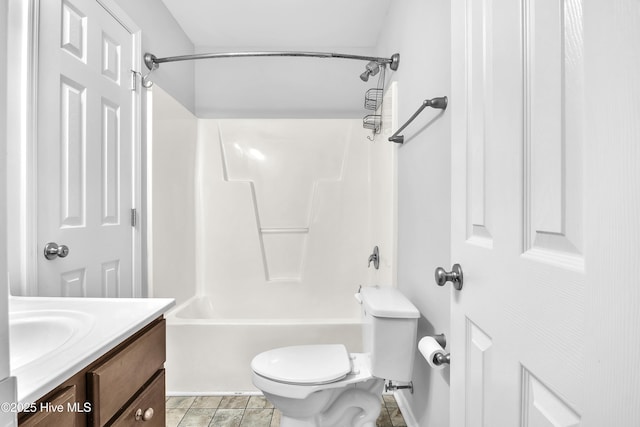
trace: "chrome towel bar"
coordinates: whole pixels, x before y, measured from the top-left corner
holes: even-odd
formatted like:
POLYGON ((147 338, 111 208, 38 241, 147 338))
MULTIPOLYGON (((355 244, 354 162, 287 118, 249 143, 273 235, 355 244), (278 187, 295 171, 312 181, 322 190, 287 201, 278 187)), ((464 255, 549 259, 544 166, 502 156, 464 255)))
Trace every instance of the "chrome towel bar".
POLYGON ((404 140, 404 136, 398 134, 401 132, 427 107, 433 107, 431 108, 446 110, 448 102, 448 98, 445 96, 443 97, 439 97, 425 100, 415 113, 406 121, 404 125, 399 128, 392 136, 387 139, 391 142, 403 144, 404 140))

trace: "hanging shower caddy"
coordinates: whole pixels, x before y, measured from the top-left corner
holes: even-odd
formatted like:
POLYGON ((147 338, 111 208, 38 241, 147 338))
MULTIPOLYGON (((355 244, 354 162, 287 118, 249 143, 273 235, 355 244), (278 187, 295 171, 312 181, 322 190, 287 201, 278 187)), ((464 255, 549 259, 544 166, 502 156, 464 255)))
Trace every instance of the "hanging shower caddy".
MULTIPOLYGON (((363 119, 363 127, 366 129, 372 130, 373 135, 380 133, 382 122, 381 108, 384 94, 385 64, 375 64, 378 66, 372 70, 367 65, 367 71, 361 75, 361 78, 366 81, 363 77, 366 72, 368 81, 368 75, 373 75, 379 68, 379 76, 377 86, 368 90, 365 94, 364 105, 365 109, 374 111, 376 113, 367 115, 363 119)), ((374 137, 367 137, 372 141, 374 137)))

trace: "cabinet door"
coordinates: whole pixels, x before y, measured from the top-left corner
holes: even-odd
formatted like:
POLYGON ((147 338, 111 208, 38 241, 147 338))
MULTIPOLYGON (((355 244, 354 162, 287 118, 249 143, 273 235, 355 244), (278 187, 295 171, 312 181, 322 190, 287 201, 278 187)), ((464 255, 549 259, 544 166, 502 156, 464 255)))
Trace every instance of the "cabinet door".
POLYGON ((68 410, 75 404, 76 396, 76 386, 74 385, 62 389, 48 400, 39 404, 39 408, 46 408, 25 419, 20 425, 22 427, 58 427, 63 426, 74 427, 77 425, 76 420, 76 413, 72 410, 68 410))
POLYGON ((146 427, 163 427, 165 424, 165 371, 163 369, 158 372, 153 380, 123 412, 113 423, 111 427, 123 427, 144 425, 146 427))
POLYGON ((162 319, 134 341, 95 368, 89 371, 87 376, 89 393, 93 406, 90 425, 97 426, 105 426, 116 414, 163 366, 165 359, 165 349, 166 345, 165 332, 165 325, 166 321, 162 319))

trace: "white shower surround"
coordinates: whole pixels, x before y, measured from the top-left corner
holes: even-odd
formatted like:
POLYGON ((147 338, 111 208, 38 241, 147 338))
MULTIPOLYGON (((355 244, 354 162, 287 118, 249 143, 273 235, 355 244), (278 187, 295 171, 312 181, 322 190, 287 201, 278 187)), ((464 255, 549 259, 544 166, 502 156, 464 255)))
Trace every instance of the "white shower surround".
POLYGON ((345 297, 366 280, 366 269, 352 267, 366 264, 367 252, 368 192, 360 190, 367 187, 368 149, 362 128, 353 120, 300 120, 240 119, 220 120, 202 119, 198 121, 198 151, 197 156, 198 196, 197 235, 198 295, 211 295, 215 312, 229 311, 228 317, 285 318, 358 317, 357 307, 345 297))
MULTIPOLYGON (((152 188, 152 295, 177 297, 178 307, 167 316, 167 392, 173 394, 195 393, 200 394, 255 390, 250 381, 249 361, 255 354, 276 346, 344 342, 351 351, 360 351, 359 308, 351 295, 363 284, 395 284, 395 145, 386 141, 386 132, 371 143, 359 119, 196 119, 179 122, 164 114, 153 118, 151 182, 152 188), (376 244, 382 253, 380 269, 367 268, 367 258, 376 244), (171 241, 193 246, 193 257, 166 250, 171 241), (194 224, 175 224, 177 210, 194 219, 194 224), (174 189, 166 192, 156 184, 163 181, 174 189), (178 190, 178 182, 194 187, 178 190), (195 135, 195 141, 186 141, 183 135, 195 135), (171 180, 159 171, 170 172, 171 180), (196 272, 179 272, 183 267, 196 272), (194 283, 180 281, 194 277, 194 283), (193 155, 193 162, 183 160, 193 155)), ((154 111, 176 110, 178 115, 190 114, 179 106, 167 107, 176 102, 157 87, 153 96, 154 111)), ((388 125, 392 117, 387 111, 385 119, 388 125)))

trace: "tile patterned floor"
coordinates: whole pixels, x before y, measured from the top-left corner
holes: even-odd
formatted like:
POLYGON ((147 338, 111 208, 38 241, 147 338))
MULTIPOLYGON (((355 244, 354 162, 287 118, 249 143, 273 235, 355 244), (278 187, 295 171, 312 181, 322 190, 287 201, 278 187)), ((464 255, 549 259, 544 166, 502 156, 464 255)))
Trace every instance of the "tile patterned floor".
MULTIPOLYGON (((274 409, 272 405, 262 396, 248 396, 234 395, 232 396, 210 396, 168 397, 166 403, 166 427, 280 427, 280 416, 279 411, 274 409)), ((377 421, 377 427, 407 427, 393 395, 384 395, 383 398, 381 414, 377 421)))

